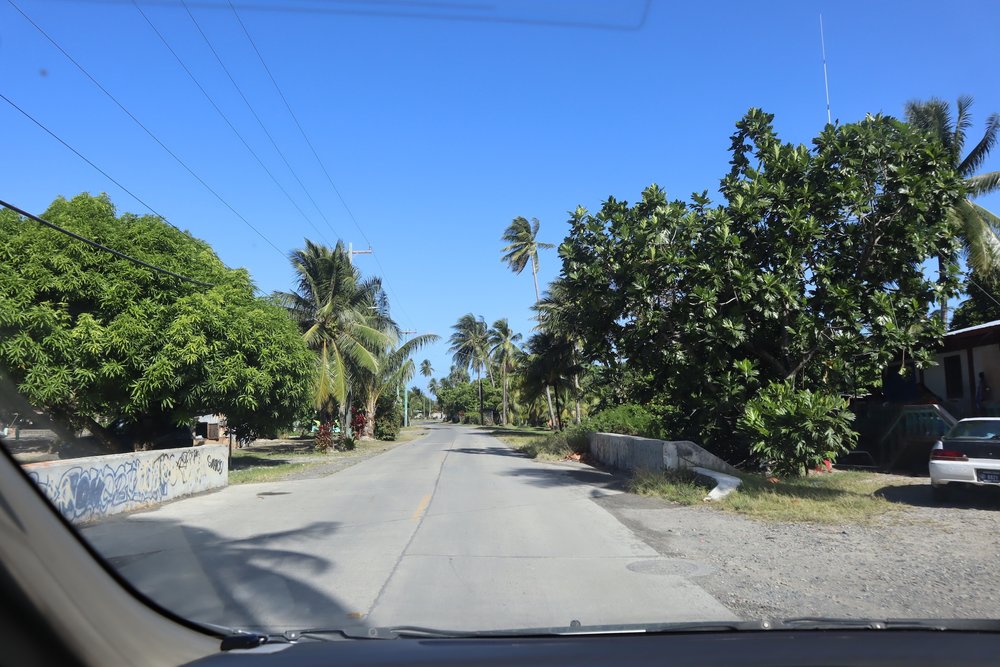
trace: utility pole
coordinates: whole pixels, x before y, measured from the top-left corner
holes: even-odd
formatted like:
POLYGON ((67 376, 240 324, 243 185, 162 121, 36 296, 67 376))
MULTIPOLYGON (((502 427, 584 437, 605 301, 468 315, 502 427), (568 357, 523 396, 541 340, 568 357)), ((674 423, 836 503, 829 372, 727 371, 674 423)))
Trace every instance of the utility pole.
POLYGON ((353 255, 369 255, 374 253, 371 247, 365 250, 353 250, 353 243, 349 242, 348 249, 349 260, 352 266, 353 264, 353 255))
MULTIPOLYGON (((405 427, 409 425, 408 408, 408 391, 403 385, 403 399, 404 405, 403 426, 405 427)), ((417 333, 415 330, 404 330, 399 333, 402 335, 409 335, 417 333)))

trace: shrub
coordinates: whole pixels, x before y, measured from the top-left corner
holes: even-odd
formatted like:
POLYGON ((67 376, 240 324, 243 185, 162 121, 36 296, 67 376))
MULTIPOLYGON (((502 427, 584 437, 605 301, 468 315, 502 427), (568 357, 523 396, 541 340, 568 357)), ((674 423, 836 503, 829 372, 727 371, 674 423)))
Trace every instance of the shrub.
POLYGON ((586 419, 584 424, 590 432, 603 432, 656 438, 661 437, 662 431, 658 420, 654 414, 644 407, 636 404, 624 404, 611 408, 605 409, 586 419))
POLYGON ((380 397, 376 406, 375 416, 374 435, 376 439, 386 441, 395 440, 402 425, 402 408, 394 393, 390 392, 380 397))
POLYGON ((333 428, 331 422, 327 422, 320 425, 314 440, 314 447, 316 451, 327 453, 334 445, 333 428))
POLYGON ((776 382, 770 384, 748 403, 739 422, 739 429, 749 438, 752 452, 770 462, 775 473, 785 475, 797 475, 820 463, 825 459, 835 460, 838 455, 852 449, 857 439, 857 433, 850 427, 854 415, 848 411, 847 401, 837 395, 796 389, 787 382, 776 382))
POLYGON ((346 436, 346 435, 336 443, 335 448, 339 451, 353 451, 356 447, 356 440, 352 437, 346 436))

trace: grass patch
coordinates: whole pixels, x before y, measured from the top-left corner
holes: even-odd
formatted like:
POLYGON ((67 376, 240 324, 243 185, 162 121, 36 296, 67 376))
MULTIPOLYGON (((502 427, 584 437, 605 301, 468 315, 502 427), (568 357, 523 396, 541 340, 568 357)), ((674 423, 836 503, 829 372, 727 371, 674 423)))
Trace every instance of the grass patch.
MULTIPOLYGON (((290 474, 323 463, 319 461, 276 462, 265 465, 256 465, 248 467, 231 469, 229 473, 229 485, 278 481, 290 474)), ((237 461, 234 456, 234 463, 237 461)))
MULTIPOLYGON (((897 507, 875 492, 885 485, 885 477, 876 473, 841 471, 830 474, 819 474, 772 483, 758 475, 741 475, 743 482, 739 489, 720 501, 712 502, 710 506, 759 519, 773 521, 836 524, 869 522, 897 507)), ((634 476, 630 483, 630 491, 641 495, 654 496, 685 505, 700 504, 713 484, 691 473, 670 471, 666 472, 651 472, 641 471, 634 476)))
POLYGON ((252 446, 233 450, 229 474, 229 485, 279 481, 291 474, 341 458, 350 458, 377 453, 391 447, 426 435, 428 430, 419 426, 411 426, 401 429, 395 441, 357 441, 354 449, 346 451, 331 450, 327 453, 316 452, 311 442, 279 443, 252 446))

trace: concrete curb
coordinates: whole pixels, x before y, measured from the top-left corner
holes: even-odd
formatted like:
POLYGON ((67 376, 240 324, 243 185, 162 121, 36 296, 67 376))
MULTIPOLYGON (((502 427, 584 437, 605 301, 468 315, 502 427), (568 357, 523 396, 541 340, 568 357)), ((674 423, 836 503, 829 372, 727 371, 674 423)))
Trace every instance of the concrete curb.
POLYGON ((701 467, 693 467, 692 470, 700 475, 711 478, 718 483, 703 500, 706 501, 713 501, 722 499, 737 489, 741 484, 741 480, 736 477, 701 467))

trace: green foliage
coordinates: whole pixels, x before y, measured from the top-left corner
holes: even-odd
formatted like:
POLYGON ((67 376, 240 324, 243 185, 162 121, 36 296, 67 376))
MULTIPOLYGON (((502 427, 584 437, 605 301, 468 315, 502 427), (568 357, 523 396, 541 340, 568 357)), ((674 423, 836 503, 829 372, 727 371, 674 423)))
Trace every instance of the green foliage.
POLYGON ((739 419, 739 427, 747 436, 752 451, 770 464, 775 472, 782 475, 796 475, 822 463, 825 458, 835 462, 837 456, 853 448, 857 440, 857 434, 851 427, 854 416, 848 409, 848 402, 839 396, 807 389, 796 389, 788 382, 775 382, 767 386, 754 398, 747 403, 743 416, 739 419))
POLYGON ((354 451, 357 447, 357 440, 354 438, 346 435, 336 442, 335 447, 336 451, 354 451))
POLYGON ((377 373, 379 365, 377 355, 399 336, 399 328, 389 315, 387 300, 379 278, 362 279, 360 271, 353 265, 342 240, 332 248, 306 240, 305 247, 292 253, 291 262, 297 277, 296 289, 289 292, 276 292, 271 297, 284 307, 299 327, 303 340, 314 353, 312 396, 315 409, 332 417, 335 403, 340 405, 342 421, 346 422, 346 399, 352 379, 363 373, 377 373))
POLYGON ((953 330, 969 327, 1000 319, 1000 272, 984 275, 972 269, 968 276, 966 289, 969 297, 955 309, 949 328, 953 330))
MULTIPOLYGON (((449 382, 444 386, 440 387, 437 395, 440 407, 448 420, 458 420, 460 416, 469 417, 474 416, 478 421, 479 409, 479 386, 477 382, 459 382, 453 384, 449 382)), ((490 411, 502 409, 502 394, 500 389, 483 380, 482 384, 484 411, 490 411)))
POLYGON ((929 306, 957 292, 957 242, 947 216, 963 192, 963 184, 945 148, 892 117, 870 116, 860 123, 826 127, 809 148, 780 143, 772 128, 772 116, 753 109, 739 122, 732 138, 732 168, 721 183, 722 205, 713 205, 705 194, 693 196, 691 202, 668 201, 663 190, 651 185, 635 205, 609 198, 595 215, 579 207, 570 220, 571 231, 558 250, 563 262, 559 282, 562 318, 573 322, 585 363, 601 365, 603 383, 614 388, 605 403, 625 401, 651 406, 669 437, 694 439, 719 455, 738 463, 750 454, 747 441, 733 435, 748 402, 765 386, 787 381, 797 387, 836 394, 876 387, 888 362, 904 357, 926 364, 944 329, 939 319, 927 317, 929 306), (927 278, 922 265, 930 258, 940 258, 943 271, 937 282, 927 278))
POLYGON ((658 418, 651 412, 642 406, 635 404, 625 404, 600 411, 585 420, 584 424, 591 432, 601 432, 657 438, 661 437, 662 433, 658 418))
POLYGON ((375 416, 374 437, 379 440, 388 441, 395 440, 402 426, 402 407, 401 403, 392 392, 386 392, 378 400, 375 416))
POLYGON ((0 213, 0 354, 0 368, 10 376, 27 399, 59 420, 100 430, 100 421, 122 415, 146 423, 185 422, 197 415, 214 412, 226 413, 230 426, 244 438, 273 433, 305 416, 312 359, 295 327, 280 307, 256 297, 247 272, 226 268, 208 245, 152 216, 118 215, 108 197, 82 194, 71 200, 56 199, 42 217, 137 258, 215 285, 211 289, 183 282, 122 260, 6 211, 0 213))

